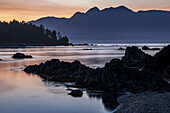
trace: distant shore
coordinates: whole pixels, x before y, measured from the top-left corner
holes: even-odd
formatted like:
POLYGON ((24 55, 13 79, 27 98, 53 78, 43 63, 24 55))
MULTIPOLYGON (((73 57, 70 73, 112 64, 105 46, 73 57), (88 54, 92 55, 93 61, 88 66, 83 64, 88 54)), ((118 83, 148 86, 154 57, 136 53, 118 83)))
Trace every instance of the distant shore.
POLYGON ((35 47, 48 46, 87 46, 91 45, 91 46, 96 44, 81 43, 80 43, 72 44, 74 43, 70 43, 68 44, 0 44, 0 48, 20 48, 33 47, 31 46, 35 47))
POLYGON ((50 44, 17 44, 13 45, 9 44, 1 45, 0 43, 0 48, 22 48, 31 47, 35 47, 48 46, 68 46, 71 44, 66 45, 62 45, 50 44))

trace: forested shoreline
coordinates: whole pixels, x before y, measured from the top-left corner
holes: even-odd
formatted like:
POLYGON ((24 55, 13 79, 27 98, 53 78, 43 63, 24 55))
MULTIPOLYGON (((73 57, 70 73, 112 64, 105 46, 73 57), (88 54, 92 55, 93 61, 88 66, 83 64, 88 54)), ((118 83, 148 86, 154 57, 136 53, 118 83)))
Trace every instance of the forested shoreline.
POLYGON ((23 21, 21 22, 19 22, 15 20, 9 22, 1 22, 0 20, 0 45, 10 46, 15 45, 50 45, 68 45, 69 40, 68 40, 67 36, 61 36, 60 32, 57 32, 54 30, 45 29, 43 25, 37 26, 30 23, 30 24, 27 23, 23 21))

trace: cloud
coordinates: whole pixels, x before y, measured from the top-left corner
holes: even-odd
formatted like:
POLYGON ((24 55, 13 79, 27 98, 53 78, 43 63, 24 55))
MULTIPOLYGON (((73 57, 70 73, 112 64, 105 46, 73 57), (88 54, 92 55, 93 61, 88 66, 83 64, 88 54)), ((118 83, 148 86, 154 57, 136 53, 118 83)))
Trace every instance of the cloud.
POLYGON ((39 0, 35 0, 34 2, 23 1, 21 2, 17 1, 13 2, 5 1, 0 1, 0 20, 5 19, 5 17, 9 20, 7 21, 14 19, 25 20, 27 21, 31 19, 36 19, 42 16, 49 16, 51 15, 61 17, 65 16, 68 17, 72 16, 75 11, 82 10, 86 9, 81 6, 76 6, 66 5, 54 2, 48 1, 42 0, 44 1, 39 0))

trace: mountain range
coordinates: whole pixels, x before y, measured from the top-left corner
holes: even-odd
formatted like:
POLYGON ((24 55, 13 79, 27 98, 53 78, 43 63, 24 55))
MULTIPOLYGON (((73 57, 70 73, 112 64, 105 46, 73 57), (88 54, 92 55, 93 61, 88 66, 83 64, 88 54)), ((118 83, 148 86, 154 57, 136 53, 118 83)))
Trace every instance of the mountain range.
POLYGON ((170 11, 157 10, 153 10, 141 11, 136 12, 124 6, 120 6, 118 7, 113 7, 107 8, 100 10, 100 9, 96 7, 90 8, 87 12, 83 13, 81 12, 77 12, 70 18, 45 17, 41 18, 37 20, 28 22, 37 25, 44 25, 44 27, 50 29, 58 31, 60 31, 62 35, 66 35, 70 38, 70 42, 77 43, 85 43, 83 42, 92 43, 129 43, 129 42, 133 43, 144 42, 142 43, 161 42, 170 42, 170 11))

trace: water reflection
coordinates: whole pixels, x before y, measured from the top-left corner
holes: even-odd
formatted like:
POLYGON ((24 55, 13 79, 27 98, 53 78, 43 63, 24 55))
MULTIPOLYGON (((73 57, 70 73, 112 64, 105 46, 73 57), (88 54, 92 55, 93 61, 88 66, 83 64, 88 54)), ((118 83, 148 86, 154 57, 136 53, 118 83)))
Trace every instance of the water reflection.
POLYGON ((102 99, 103 104, 106 110, 111 111, 113 111, 119 104, 117 101, 117 96, 119 96, 116 92, 112 91, 114 92, 102 92, 98 93, 100 92, 95 92, 95 93, 92 91, 88 92, 87 93, 90 99, 91 97, 92 99, 95 98, 99 100, 100 99, 102 99))
MULTIPOLYGON (((75 98, 67 94, 75 88, 67 88, 66 85, 72 85, 67 83, 60 83, 50 82, 36 75, 27 74, 21 70, 27 65, 39 64, 40 62, 44 62, 51 59, 59 59, 65 61, 71 62, 75 60, 80 60, 80 62, 93 68, 100 67, 104 66, 106 62, 114 58, 121 58, 124 54, 125 51, 118 51, 119 46, 92 46, 93 50, 89 51, 84 51, 82 46, 76 46, 72 47, 72 46, 65 47, 61 46, 62 47, 49 47, 15 48, 11 48, 5 49, 7 48, 0 49, 0 57, 3 61, 0 62, 0 113, 110 113, 118 104, 116 100, 116 94, 112 93, 99 93, 101 92, 93 93, 87 92, 82 89, 84 94, 81 98, 75 98), (35 58, 29 59, 15 60, 10 57, 16 52, 20 52, 31 55, 35 58)), ((153 55, 158 51, 145 51, 149 54, 153 55)), ((164 46, 154 45, 161 48, 164 46)), ((124 45, 121 46, 125 47, 124 45)))
MULTIPOLYGON (((44 84, 46 86, 51 87, 48 90, 48 92, 58 95, 61 95, 66 93, 66 91, 69 96, 69 93, 73 90, 81 90, 85 95, 87 94, 90 99, 94 99, 95 97, 98 101, 102 100, 102 103, 105 109, 110 112, 114 110, 119 104, 117 101, 117 96, 119 96, 117 92, 117 91, 106 92, 98 91, 90 91, 83 88, 75 88, 74 85, 76 83, 65 83, 55 82, 49 81, 45 78, 43 78, 41 77, 44 84), (57 89, 55 88, 53 87, 57 87, 57 89)), ((35 74, 32 75, 31 73, 30 75, 28 74, 30 76, 39 76, 35 74)), ((75 97, 71 95, 70 95, 71 97, 76 98, 78 97, 75 97)))

